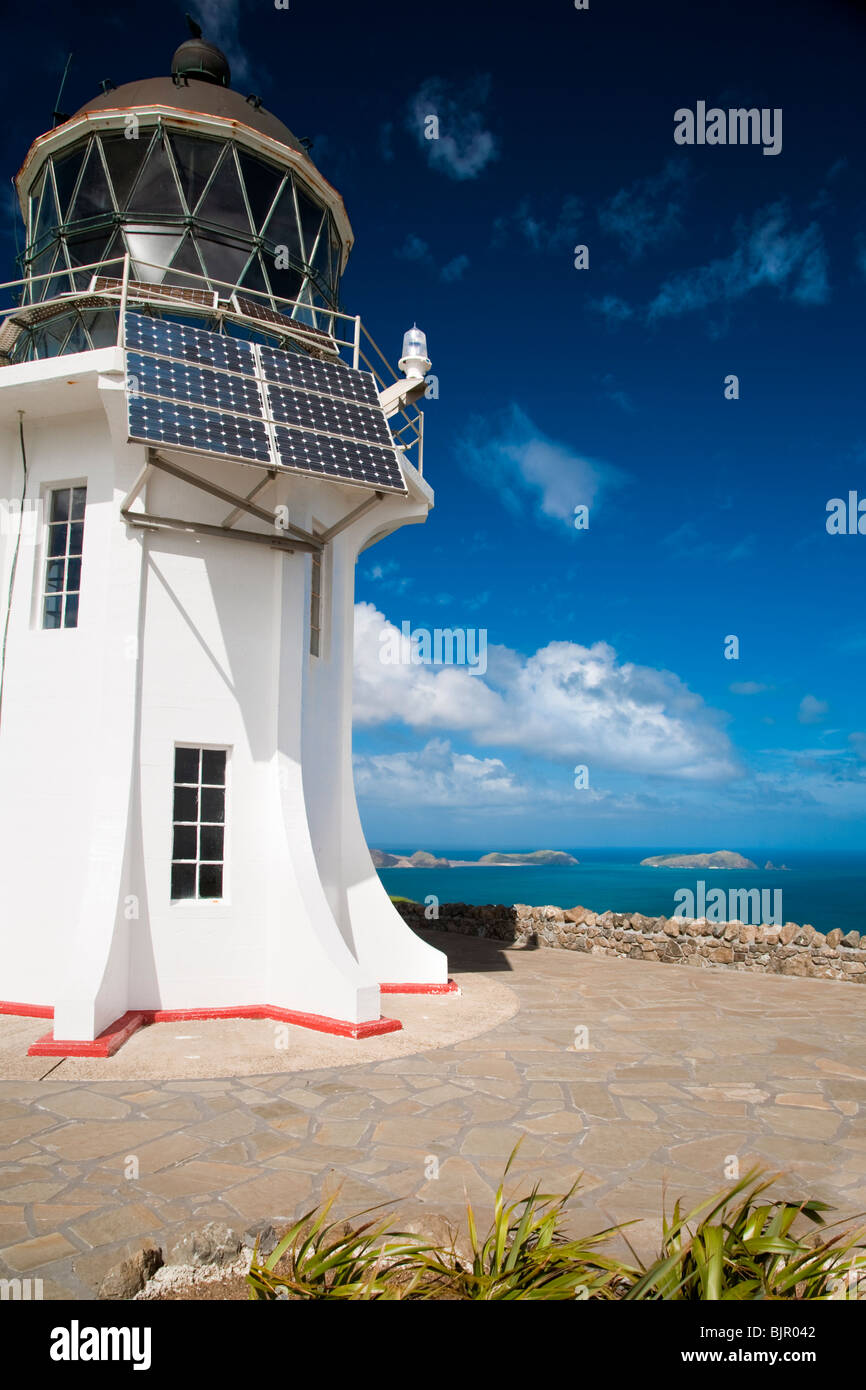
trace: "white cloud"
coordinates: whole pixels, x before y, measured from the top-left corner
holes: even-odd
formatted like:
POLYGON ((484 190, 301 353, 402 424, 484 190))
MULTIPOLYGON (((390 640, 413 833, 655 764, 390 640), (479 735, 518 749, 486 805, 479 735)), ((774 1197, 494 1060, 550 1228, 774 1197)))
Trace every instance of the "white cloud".
POLYGON ((505 647, 489 647, 487 675, 472 675, 465 667, 394 665, 382 664, 383 634, 396 635, 398 629, 370 604, 356 604, 355 651, 355 723, 363 728, 396 721, 418 730, 444 730, 466 733, 477 746, 512 747, 554 763, 585 763, 594 768, 677 778, 686 781, 731 779, 740 773, 719 717, 673 673, 621 662, 606 642, 587 647, 571 642, 553 642, 528 658, 505 647))
POLYGON ((505 244, 513 234, 525 241, 534 252, 557 251, 574 245, 578 239, 578 228, 583 209, 582 201, 574 195, 566 195, 554 221, 550 221, 535 214, 529 199, 524 199, 512 213, 497 217, 493 224, 493 246, 499 247, 505 244))
POLYGON ((687 177, 688 167, 683 161, 671 160, 659 174, 639 180, 627 188, 623 188, 598 209, 598 220, 603 230, 614 236, 631 259, 638 260, 650 249, 682 231, 680 218, 683 202, 681 186, 687 177))
POLYGON ((496 139, 486 127, 483 109, 489 96, 490 80, 488 76, 479 78, 462 88, 438 78, 428 79, 410 101, 407 125, 427 155, 430 166, 448 177, 460 181, 476 179, 497 154, 496 139), (428 139, 424 132, 430 116, 438 117, 438 138, 428 139))
POLYGON ((233 85, 249 82, 252 74, 249 60, 239 38, 238 30, 240 10, 240 0, 199 0, 197 7, 197 17, 201 25, 204 39, 214 44, 223 50, 231 65, 233 85))
POLYGON ((817 699, 814 695, 808 694, 800 701, 798 716, 799 723, 808 724, 819 723, 828 712, 829 706, 827 702, 817 699))
POLYGON ((370 804, 396 804, 501 809, 525 804, 528 795, 498 757, 478 758, 473 755, 454 751, 447 740, 433 739, 421 751, 371 755, 358 754, 353 758, 356 794, 370 804))
POLYGON ((789 213, 781 202, 767 207, 755 216, 749 228, 741 219, 735 227, 736 246, 729 256, 674 276, 663 283, 647 311, 648 320, 673 316, 740 299, 759 287, 772 287, 783 295, 805 304, 821 304, 828 300, 827 261, 821 229, 814 221, 800 231, 789 226, 789 213))
POLYGON ((769 688, 767 685, 752 681, 746 681, 742 682, 734 682, 729 687, 731 692, 738 695, 750 696, 766 692, 769 688))
POLYGON ((547 438, 519 406, 513 405, 495 422, 475 420, 467 437, 458 443, 458 452, 464 464, 477 480, 497 490, 505 504, 525 514, 527 500, 533 501, 542 516, 565 524, 573 529, 576 505, 592 506, 605 488, 619 485, 627 476, 614 466, 579 455, 567 445, 547 438))

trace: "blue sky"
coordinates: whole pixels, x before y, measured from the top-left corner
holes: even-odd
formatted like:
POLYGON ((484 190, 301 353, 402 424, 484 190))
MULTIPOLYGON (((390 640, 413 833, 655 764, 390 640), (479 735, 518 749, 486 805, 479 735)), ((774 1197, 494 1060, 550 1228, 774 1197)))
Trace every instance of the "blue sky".
MULTIPOLYGON (((740 1, 706 9, 686 3, 495 6, 473 0, 412 9, 388 1, 365 7, 291 0, 290 7, 210 0, 193 11, 231 59, 237 88, 256 92, 298 135, 312 137, 317 165, 343 193, 356 236, 343 296, 392 358, 414 319, 426 330, 440 397, 426 404, 426 470, 437 504, 425 527, 410 527, 362 556, 358 566, 357 783, 367 835, 376 844, 518 848, 607 845, 862 847, 866 788, 864 537, 827 535, 827 500, 866 490, 863 360, 866 255, 862 6, 833 0, 821 5, 740 1), (759 146, 681 146, 674 142, 674 112, 697 105, 782 109, 782 151, 768 157, 759 146), (382 665, 382 628, 486 629, 488 670, 382 665), (574 506, 589 505, 589 529, 574 529, 574 506), (425 117, 439 116, 439 140, 424 139, 425 117), (575 269, 575 245, 589 247, 589 269, 575 269), (739 377, 739 400, 724 399, 727 375, 739 377), (739 660, 724 659, 727 636, 739 637, 739 660), (577 764, 588 767, 589 787, 574 789, 577 764)), ((47 4, 10 20, 9 46, 29 58, 10 94, 6 166, 12 175, 33 136, 48 125, 66 53, 75 52, 63 106, 72 111, 108 76, 119 82, 164 71, 185 33, 181 7, 155 1, 131 27, 130 12, 47 4)), ((10 212, 4 227, 7 264, 14 252, 10 212)))

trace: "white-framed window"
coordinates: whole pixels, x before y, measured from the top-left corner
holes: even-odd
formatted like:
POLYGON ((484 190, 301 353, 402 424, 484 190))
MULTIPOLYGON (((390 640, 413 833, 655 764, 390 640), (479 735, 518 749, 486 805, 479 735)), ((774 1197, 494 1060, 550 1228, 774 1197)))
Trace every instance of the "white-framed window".
POLYGON ((224 889, 227 778, 227 749, 176 745, 174 752, 173 821, 173 839, 171 873, 171 901, 223 899, 224 889))
POLYGON ((51 489, 48 495, 42 624, 43 629, 76 628, 78 623, 84 528, 87 488, 82 484, 51 489))

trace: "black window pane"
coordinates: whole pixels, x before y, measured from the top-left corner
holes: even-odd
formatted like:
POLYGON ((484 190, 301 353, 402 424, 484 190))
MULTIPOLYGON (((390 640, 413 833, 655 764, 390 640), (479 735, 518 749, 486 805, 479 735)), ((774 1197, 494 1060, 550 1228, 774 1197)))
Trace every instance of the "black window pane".
POLYGON ((45 598, 43 621, 43 627, 49 629, 59 628, 61 625, 62 603, 62 596, 45 598))
POLYGON ((73 628, 78 626, 79 596, 77 593, 69 593, 66 598, 64 625, 67 628, 73 628))
POLYGON ((214 860, 219 861, 223 860, 224 831, 222 826, 203 825, 201 829, 201 844, 200 859, 209 861, 214 860))
POLYGON ((214 897, 222 897, 223 868, 221 864, 202 864, 199 869, 199 897, 203 898, 214 897))
POLYGON ((65 561, 61 559, 57 560, 49 560, 46 573, 46 593, 49 594, 61 592, 64 587, 64 579, 65 561))
MULTIPOLYGON (((71 559, 68 564, 66 588, 71 591, 79 591, 82 559, 71 559)), ((61 562, 50 562, 56 564, 61 562)))
POLYGON ((84 516, 87 490, 85 486, 72 489, 71 520, 83 520, 84 516))
POLYGON ((174 822, 195 822, 198 818, 198 791, 193 788, 175 787, 174 792, 173 818, 174 822))
POLYGON ((70 524, 70 538, 69 551, 70 555, 81 556, 83 548, 83 533, 84 527, 82 522, 75 522, 70 524))
POLYGON ((213 789, 203 788, 201 795, 201 822, 208 822, 223 823, 225 818, 225 793, 223 789, 213 789))
POLYGON ((52 492, 51 513, 50 521, 54 522, 65 521, 69 519, 70 489, 58 489, 52 492))
POLYGON ((49 529, 49 536, 48 553, 50 557, 64 556, 66 552, 66 546, 68 531, 66 524, 62 524, 56 525, 52 525, 49 529))
POLYGON ((202 750, 202 783, 214 786, 225 786, 226 754, 225 750, 202 750))
POLYGON ((192 825, 175 825, 173 836, 173 860, 195 860, 197 856, 197 828, 192 825))
POLYGON ((171 875, 171 895, 173 899, 183 899, 194 898, 196 894, 196 866, 192 864, 173 864, 171 875))
POLYGON ((198 783, 199 777, 199 763, 200 749, 178 747, 175 751, 175 767, 174 782, 179 783, 198 783))

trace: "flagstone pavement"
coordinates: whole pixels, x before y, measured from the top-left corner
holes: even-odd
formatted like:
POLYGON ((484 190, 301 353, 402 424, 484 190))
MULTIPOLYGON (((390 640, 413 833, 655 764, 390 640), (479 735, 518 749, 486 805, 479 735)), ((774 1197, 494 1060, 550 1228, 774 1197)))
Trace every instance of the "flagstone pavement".
MULTIPOLYGON (((485 1211, 511 1148, 522 1138, 509 1190, 540 1180, 547 1191, 564 1191, 582 1174, 571 1217, 574 1231, 588 1231, 638 1217, 628 1236, 643 1256, 655 1253, 663 1195, 696 1204, 756 1164, 784 1173, 776 1192, 827 1199, 848 1220, 866 1208, 866 991, 845 983, 779 978, 503 946, 491 941, 424 933, 448 952, 456 980, 512 1000, 481 1034, 384 1059, 347 1040, 340 1058, 314 1069, 161 1081, 70 1076, 74 1064, 38 1058, 43 1075, 0 1082, 0 1277, 42 1277, 46 1298, 93 1298, 106 1271, 148 1238, 166 1249, 185 1231, 217 1219, 240 1231, 262 1217, 283 1224, 338 1188, 340 1215, 397 1198, 400 1223, 460 1220, 466 1195, 485 1211)), ((27 1021, 27 1042, 46 1026, 27 1021)), ((430 1015, 449 997, 423 1001, 430 1015)), ((385 1001, 398 1017, 405 1001, 385 1001)))

